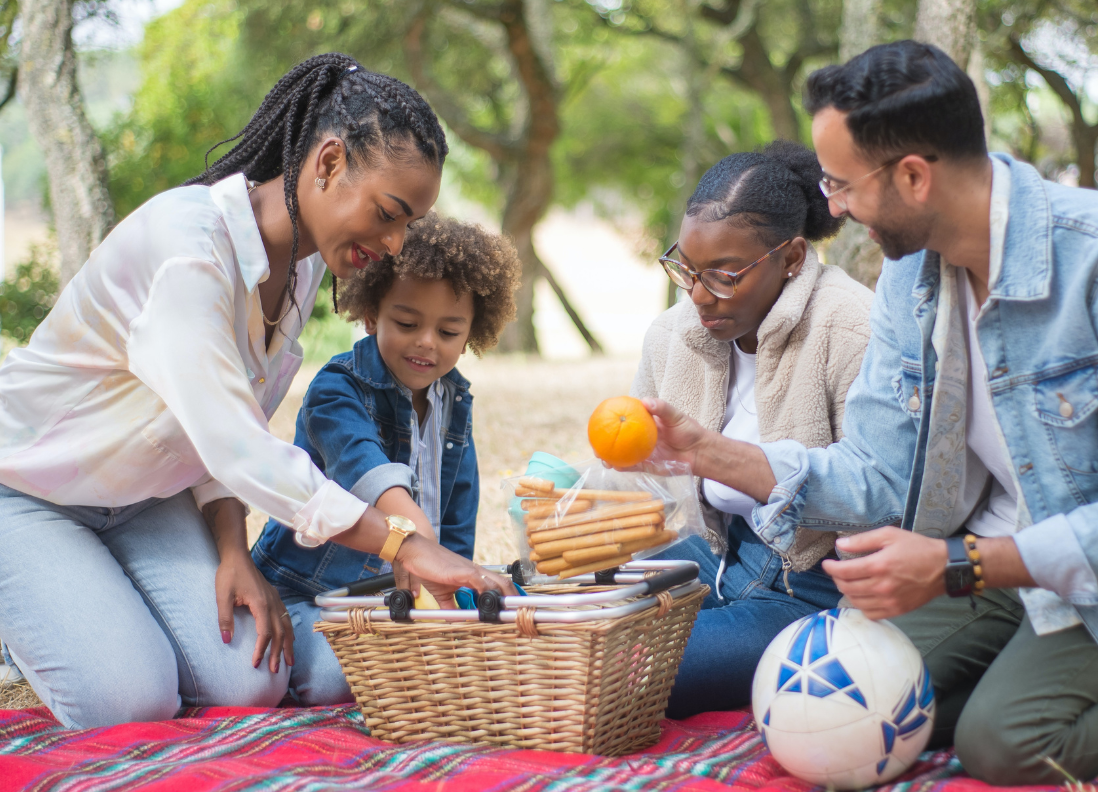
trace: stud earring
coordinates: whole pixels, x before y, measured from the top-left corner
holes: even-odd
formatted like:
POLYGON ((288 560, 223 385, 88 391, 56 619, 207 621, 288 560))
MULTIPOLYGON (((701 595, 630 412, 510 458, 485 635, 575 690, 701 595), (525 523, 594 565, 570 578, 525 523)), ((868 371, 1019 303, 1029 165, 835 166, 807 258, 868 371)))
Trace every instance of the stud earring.
POLYGON ((317 187, 323 190, 326 188, 327 179, 318 177, 314 181, 317 187))

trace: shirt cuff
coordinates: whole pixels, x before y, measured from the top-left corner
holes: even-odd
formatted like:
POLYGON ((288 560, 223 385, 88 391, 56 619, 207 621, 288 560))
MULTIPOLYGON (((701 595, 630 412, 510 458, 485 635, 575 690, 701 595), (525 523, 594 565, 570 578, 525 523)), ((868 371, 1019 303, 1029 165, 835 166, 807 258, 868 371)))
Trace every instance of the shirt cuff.
POLYGON ((768 461, 777 482, 767 502, 756 505, 752 511, 752 519, 757 534, 766 542, 782 552, 791 550, 795 537, 795 530, 800 522, 800 516, 805 504, 805 484, 810 472, 808 450, 797 441, 783 440, 760 445, 768 461))
POLYGON ((1022 560, 1028 571, 1040 588, 1054 592, 1065 600, 1074 604, 1091 605, 1098 604, 1098 579, 1066 515, 1059 514, 1023 529, 1013 537, 1022 560))
MULTIPOLYGON (((223 484, 208 475, 202 481, 191 487, 192 494, 200 511, 209 503, 219 499, 230 498, 238 499, 236 495, 223 484)), ((250 515, 251 511, 250 506, 244 502, 245 516, 250 515)))
POLYGON ((295 516, 291 527, 294 531, 297 544, 306 547, 318 547, 332 537, 352 528, 365 511, 368 505, 329 479, 320 488, 295 516))
POLYGON ((401 487, 407 490, 410 496, 415 498, 416 478, 410 467, 399 463, 386 463, 378 466, 368 471, 349 489, 350 493, 365 503, 376 503, 383 493, 395 487, 401 487))

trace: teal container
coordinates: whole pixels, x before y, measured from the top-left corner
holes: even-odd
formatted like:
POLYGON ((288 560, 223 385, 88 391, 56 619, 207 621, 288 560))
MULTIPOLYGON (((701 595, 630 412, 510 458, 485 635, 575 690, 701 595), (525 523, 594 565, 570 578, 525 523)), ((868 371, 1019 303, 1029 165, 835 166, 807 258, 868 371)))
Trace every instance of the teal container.
MULTIPOLYGON (((552 481, 557 488, 568 489, 575 485, 580 480, 580 474, 566 462, 554 456, 544 452, 534 452, 531 457, 523 476, 530 476, 552 481)), ((523 511, 520 504, 522 500, 517 497, 512 497, 508 509, 509 513, 518 525, 522 525, 523 511)))

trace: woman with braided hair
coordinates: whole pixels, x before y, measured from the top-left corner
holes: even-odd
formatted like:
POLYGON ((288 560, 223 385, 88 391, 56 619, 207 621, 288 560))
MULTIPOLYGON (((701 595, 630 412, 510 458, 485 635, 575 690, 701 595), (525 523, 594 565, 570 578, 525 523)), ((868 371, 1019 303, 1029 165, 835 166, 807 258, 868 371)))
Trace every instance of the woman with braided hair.
POLYGON ((425 214, 437 198, 447 145, 436 116, 416 92, 393 78, 369 72, 346 55, 326 54, 302 62, 277 82, 229 152, 184 186, 156 196, 120 223, 93 253, 24 349, 13 350, 0 368, 0 626, 5 652, 62 724, 72 728, 169 718, 183 705, 275 706, 286 692, 294 636, 283 602, 250 561, 244 526, 246 503, 291 527, 304 547, 331 541, 391 559, 401 586, 420 580, 445 607, 458 586, 515 592, 511 584, 417 534, 406 535, 406 521, 386 508, 384 494, 370 504, 325 478, 305 451, 272 436, 267 426, 303 359, 298 339, 326 269, 342 278, 400 252, 407 227, 425 214))

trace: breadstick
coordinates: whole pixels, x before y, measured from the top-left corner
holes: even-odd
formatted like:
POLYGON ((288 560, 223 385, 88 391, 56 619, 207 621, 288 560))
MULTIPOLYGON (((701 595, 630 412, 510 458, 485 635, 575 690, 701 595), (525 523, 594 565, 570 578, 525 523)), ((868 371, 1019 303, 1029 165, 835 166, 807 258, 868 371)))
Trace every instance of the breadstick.
POLYGON ((519 479, 518 486, 523 487, 540 492, 552 493, 555 488, 554 482, 534 477, 524 477, 519 479))
POLYGON ((569 490, 555 490, 551 492, 546 492, 535 490, 525 487, 517 487, 515 491, 516 496, 523 498, 528 498, 552 500, 559 500, 568 494, 569 490))
POLYGON ((623 545, 619 543, 564 551, 562 556, 569 566, 576 566, 624 554, 623 545))
POLYGON ((577 497, 590 500, 623 502, 636 501, 644 501, 652 498, 652 494, 647 492, 639 491, 612 491, 585 489, 580 489, 577 493, 577 497))
POLYGON ((677 532, 664 530, 648 537, 620 544, 623 553, 634 554, 639 551, 666 544, 678 538, 677 532))
POLYGON ((560 528, 535 531, 528 530, 526 535, 529 542, 539 543, 612 530, 617 530, 645 525, 662 524, 664 517, 660 512, 651 513, 622 518, 598 521, 560 528))
POLYGON ((594 546, 634 541, 649 536, 658 532, 660 527, 657 523, 623 530, 614 530, 537 544, 533 545, 531 549, 537 553, 541 558, 547 558, 559 555, 566 550, 575 550, 594 546))
POLYGON ((662 500, 651 500, 643 502, 622 504, 598 508, 584 513, 564 517, 559 519, 551 518, 539 524, 529 524, 528 532, 571 526, 587 522, 591 522, 614 518, 618 518, 664 511, 664 505, 662 500))
POLYGON ((523 518, 527 521, 533 520, 540 521, 559 513, 563 515, 588 511, 592 508, 592 502, 588 500, 576 500, 561 508, 556 500, 540 503, 536 501, 524 501, 521 507, 528 512, 523 518), (529 502, 537 505, 525 506, 529 502))
POLYGON ((554 575, 569 566, 567 562, 563 558, 558 556, 536 564, 536 568, 539 573, 549 575, 554 575))
POLYGON ((627 563, 631 560, 631 555, 626 554, 574 567, 567 567, 558 573, 558 578, 563 579, 576 576, 590 572, 595 572, 614 567, 627 563))

